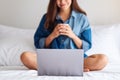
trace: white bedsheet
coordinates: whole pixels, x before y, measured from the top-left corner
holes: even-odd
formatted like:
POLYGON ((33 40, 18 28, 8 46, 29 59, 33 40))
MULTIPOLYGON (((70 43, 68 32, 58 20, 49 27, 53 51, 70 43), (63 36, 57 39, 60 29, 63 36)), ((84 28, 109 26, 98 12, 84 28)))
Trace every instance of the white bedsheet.
POLYGON ((103 70, 99 71, 95 71, 84 73, 85 80, 120 80, 120 64, 108 64, 103 70))
POLYGON ((120 80, 120 64, 108 64, 103 70, 99 71, 84 72, 84 77, 73 77, 67 76, 69 77, 61 76, 37 76, 37 71, 35 70, 30 70, 26 68, 23 66, 4 66, 2 67, 1 65, 0 70, 0 80, 120 80))
POLYGON ((0 67, 0 80, 84 80, 83 77, 72 77, 58 76, 37 76, 37 71, 35 70, 29 70, 25 68, 22 66, 5 66, 7 67, 3 66, 5 67, 0 67))

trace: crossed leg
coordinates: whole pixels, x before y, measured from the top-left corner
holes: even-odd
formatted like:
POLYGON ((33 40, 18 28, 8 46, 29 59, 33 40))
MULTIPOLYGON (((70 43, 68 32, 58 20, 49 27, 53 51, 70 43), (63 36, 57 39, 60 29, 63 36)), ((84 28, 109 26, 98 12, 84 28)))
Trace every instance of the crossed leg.
MULTIPOLYGON (((107 57, 103 54, 93 54, 95 55, 88 56, 88 57, 84 59, 84 70, 85 72, 90 71, 100 70, 104 68, 108 62, 108 61, 107 57)), ((23 52, 21 55, 21 60, 25 66, 29 68, 29 69, 33 69, 37 70, 37 55, 35 53, 29 52, 23 52)))
POLYGON ((106 55, 102 54, 94 54, 90 56, 88 56, 88 57, 84 59, 84 71, 95 71, 103 69, 107 64, 108 63, 108 59, 106 55))
POLYGON ((37 70, 37 57, 36 53, 28 52, 23 52, 21 55, 21 60, 24 65, 28 68, 30 69, 34 69, 37 70))

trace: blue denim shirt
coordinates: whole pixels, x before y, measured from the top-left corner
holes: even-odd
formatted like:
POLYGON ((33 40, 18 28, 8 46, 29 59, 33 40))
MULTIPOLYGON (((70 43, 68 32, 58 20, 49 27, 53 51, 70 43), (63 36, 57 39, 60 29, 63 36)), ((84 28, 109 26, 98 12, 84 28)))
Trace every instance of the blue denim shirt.
MULTIPOLYGON (((56 17, 56 21, 58 24, 61 23, 65 24, 69 24, 69 25, 73 31, 82 41, 82 48, 85 52, 89 49, 91 48, 91 29, 87 18, 84 14, 77 12, 73 10, 71 13, 71 17, 70 15, 69 19, 64 22, 63 22, 58 14, 56 17)), ((34 43, 36 48, 45 48, 45 41, 46 37, 48 37, 51 33, 51 31, 47 30, 44 26, 44 24, 46 20, 46 16, 45 14, 42 18, 40 23, 38 27, 34 36, 34 43)), ((49 48, 56 49, 78 49, 77 47, 71 38, 67 37, 67 36, 62 35, 58 37, 53 40, 49 46, 49 48)), ((85 55, 84 53, 84 57, 87 57, 86 53, 85 55)))

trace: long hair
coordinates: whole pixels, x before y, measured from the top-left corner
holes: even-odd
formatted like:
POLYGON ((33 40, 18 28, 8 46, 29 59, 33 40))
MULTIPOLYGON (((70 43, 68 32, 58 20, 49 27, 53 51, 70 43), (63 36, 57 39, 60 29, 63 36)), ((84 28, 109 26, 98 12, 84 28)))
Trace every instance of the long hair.
MULTIPOLYGON (((51 26, 49 25, 54 25, 55 20, 56 16, 59 11, 59 9, 56 3, 56 0, 48 0, 50 1, 48 7, 46 15, 46 21, 44 27, 48 29, 49 27, 53 27, 55 26, 51 26)), ((77 0, 72 0, 71 9, 72 10, 74 10, 78 12, 82 13, 86 15, 86 12, 80 8, 77 2, 77 0)))

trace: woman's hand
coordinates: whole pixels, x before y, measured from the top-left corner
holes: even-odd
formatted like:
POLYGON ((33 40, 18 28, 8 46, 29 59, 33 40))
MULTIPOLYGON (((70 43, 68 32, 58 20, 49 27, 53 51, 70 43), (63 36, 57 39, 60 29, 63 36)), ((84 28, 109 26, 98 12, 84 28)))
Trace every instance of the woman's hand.
POLYGON ((61 34, 59 34, 59 29, 58 29, 60 25, 59 23, 54 29, 52 33, 46 38, 45 43, 45 47, 49 47, 50 43, 61 34))
POLYGON ((79 37, 74 34, 71 28, 68 24, 61 24, 58 28, 60 36, 61 35, 65 35, 72 39, 76 45, 79 49, 82 47, 82 41, 79 37))
POLYGON ((52 33, 51 32, 51 37, 52 35, 55 39, 56 38, 60 35, 59 30, 59 28, 61 24, 58 24, 54 29, 52 33))
POLYGON ((51 36, 53 36, 55 38, 59 36, 60 35, 65 35, 71 38, 75 36, 75 35, 72 30, 70 26, 67 24, 58 24, 55 28, 51 34, 51 36))
POLYGON ((51 43, 54 38, 56 38, 61 35, 65 35, 72 39, 78 48, 81 48, 82 47, 82 43, 81 39, 78 39, 80 38, 76 36, 73 32, 71 28, 68 24, 58 24, 50 35, 47 37, 46 42, 46 47, 48 47, 50 43, 51 43))
POLYGON ((68 37, 73 39, 74 36, 75 38, 75 35, 72 30, 70 26, 67 24, 60 24, 58 28, 59 32, 60 35, 64 35, 68 36, 68 37))

